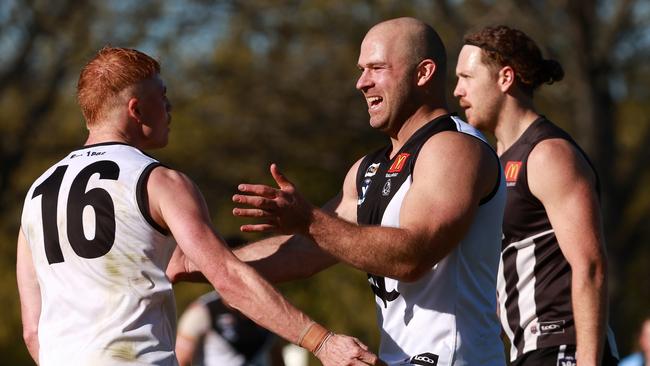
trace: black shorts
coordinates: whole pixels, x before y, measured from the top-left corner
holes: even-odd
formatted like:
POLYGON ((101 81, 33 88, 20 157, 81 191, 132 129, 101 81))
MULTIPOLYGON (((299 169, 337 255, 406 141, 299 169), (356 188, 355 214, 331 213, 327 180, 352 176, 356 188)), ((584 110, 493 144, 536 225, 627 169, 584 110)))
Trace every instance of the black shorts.
MULTIPOLYGON (((561 345, 558 346, 543 348, 532 351, 526 353, 510 364, 512 366, 576 366, 576 345, 561 345)), ((603 354, 602 366, 618 366, 618 359, 612 355, 608 342, 606 342, 603 354)))

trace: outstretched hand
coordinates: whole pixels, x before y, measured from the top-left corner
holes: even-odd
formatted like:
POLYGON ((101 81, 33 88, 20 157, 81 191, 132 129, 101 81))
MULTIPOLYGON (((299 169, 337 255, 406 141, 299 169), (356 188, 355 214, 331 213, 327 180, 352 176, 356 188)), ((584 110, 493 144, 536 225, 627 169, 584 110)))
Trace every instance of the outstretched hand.
POLYGON ((343 335, 336 334, 331 337, 323 344, 321 349, 315 353, 324 366, 353 365, 361 366, 366 365, 386 366, 386 364, 374 354, 368 350, 368 347, 355 338, 343 335))
POLYGON ((239 229, 244 232, 261 232, 274 231, 287 234, 307 233, 312 214, 313 206, 300 195, 295 187, 280 171, 276 164, 271 164, 270 171, 273 178, 277 184, 278 188, 257 184, 240 184, 237 189, 242 193, 233 195, 233 202, 249 207, 237 207, 233 209, 233 215, 240 217, 246 217, 262 219, 262 223, 242 225, 239 229))

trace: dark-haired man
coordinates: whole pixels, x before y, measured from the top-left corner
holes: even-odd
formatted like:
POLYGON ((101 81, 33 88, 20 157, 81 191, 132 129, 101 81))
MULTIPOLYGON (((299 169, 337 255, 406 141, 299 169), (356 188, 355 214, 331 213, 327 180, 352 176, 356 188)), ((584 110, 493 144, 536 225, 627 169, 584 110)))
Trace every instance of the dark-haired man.
POLYGON ((497 140, 497 151, 504 166, 508 193, 503 228, 504 234, 498 282, 499 308, 503 328, 511 343, 510 359, 514 365, 576 365, 582 365, 616 365, 616 350, 611 330, 605 343, 607 324, 607 292, 606 261, 598 195, 598 177, 586 155, 568 134, 536 112, 533 103, 533 92, 542 84, 562 80, 563 72, 559 62, 542 58, 541 53, 535 42, 522 32, 503 26, 485 28, 466 36, 456 70, 458 81, 454 94, 458 98, 470 124, 495 135, 497 140))

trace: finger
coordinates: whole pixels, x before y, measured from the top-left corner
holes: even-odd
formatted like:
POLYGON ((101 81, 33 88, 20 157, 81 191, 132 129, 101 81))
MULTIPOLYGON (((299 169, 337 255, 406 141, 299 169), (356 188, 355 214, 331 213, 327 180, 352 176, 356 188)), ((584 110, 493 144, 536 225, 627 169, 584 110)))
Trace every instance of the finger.
POLYGON ((243 225, 240 227, 240 231, 243 232, 263 232, 276 231, 277 229, 278 228, 274 225, 270 224, 246 224, 248 225, 243 225))
POLYGON ((354 337, 351 338, 356 342, 357 345, 363 349, 363 350, 368 351, 368 346, 367 346, 358 339, 354 337))
POLYGON ((264 197, 235 194, 232 198, 233 202, 251 206, 255 208, 262 209, 267 211, 271 211, 277 208, 276 202, 270 199, 264 197))
POLYGON ((276 182, 281 189, 285 189, 288 188, 293 187, 293 185, 284 175, 279 169, 278 165, 274 163, 270 165, 270 170, 273 177, 276 182))
POLYGON ((375 354, 366 350, 362 350, 364 351, 360 351, 360 356, 359 354, 358 359, 369 365, 381 365, 381 363, 377 363, 379 359, 379 361, 381 361, 375 354))
POLYGON ((261 196, 268 198, 274 198, 277 196, 278 190, 275 188, 269 186, 258 184, 238 184, 238 190, 243 193, 246 193, 254 195, 261 196))
POLYGON ((363 361, 356 359, 358 360, 352 360, 347 364, 351 365, 358 366, 362 366, 373 365, 368 363, 367 363, 363 361))
POLYGON ((261 209, 251 208, 243 208, 235 207, 232 212, 234 216, 240 217, 263 218, 274 218, 273 214, 267 211, 261 209))

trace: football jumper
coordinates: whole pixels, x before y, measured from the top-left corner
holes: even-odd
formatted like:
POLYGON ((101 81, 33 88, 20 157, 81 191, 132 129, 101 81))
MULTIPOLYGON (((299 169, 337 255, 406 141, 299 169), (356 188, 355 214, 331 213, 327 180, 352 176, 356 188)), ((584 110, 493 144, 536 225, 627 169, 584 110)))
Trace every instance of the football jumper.
POLYGON ((172 288, 165 271, 175 246, 173 239, 158 226, 149 215, 146 191, 146 182, 149 174, 159 163, 136 148, 120 143, 104 143, 84 147, 71 153, 38 178, 27 193, 22 213, 22 229, 31 250, 42 298, 38 332, 40 365, 177 365, 174 351, 176 314, 172 288))
POLYGON ((196 350, 192 364, 196 366, 265 366, 270 364, 269 352, 276 335, 261 327, 239 312, 226 306, 217 293, 213 291, 200 297, 180 318, 178 330, 179 334, 193 338, 196 342, 196 350))
MULTIPOLYGON (((507 191, 507 203, 504 217, 502 251, 499 269, 498 288, 500 314, 502 326, 512 345, 509 358, 513 361, 525 353, 540 348, 562 345, 575 345, 575 327, 572 312, 571 289, 571 268, 561 251, 555 234, 543 205, 529 190, 527 175, 527 162, 529 154, 538 143, 547 139, 564 139, 574 146, 593 168, 586 155, 568 134, 541 116, 530 125, 520 137, 500 158, 501 162, 505 167, 507 191)), ((612 332, 608 328, 608 344, 613 354, 617 355, 612 332)), ((595 188, 599 190, 598 181, 595 188)))
MULTIPOLYGON (((498 178, 491 194, 482 200, 472 224, 465 236, 451 252, 418 281, 407 283, 395 279, 368 274, 369 281, 376 300, 378 321, 381 334, 380 357, 390 365, 427 365, 431 366, 468 365, 504 365, 503 347, 499 335, 500 329, 496 313, 496 280, 500 248, 502 219, 505 202, 505 186, 500 167, 498 178)), ((359 224, 398 227, 402 202, 411 185, 414 166, 421 148, 430 137, 441 131, 455 131, 476 137, 489 146, 480 133, 454 115, 445 115, 435 119, 419 129, 390 160, 388 156, 392 146, 387 146, 363 159, 357 174, 358 205, 357 214, 359 224)), ((463 161, 457 161, 456 167, 463 170, 463 161)))

